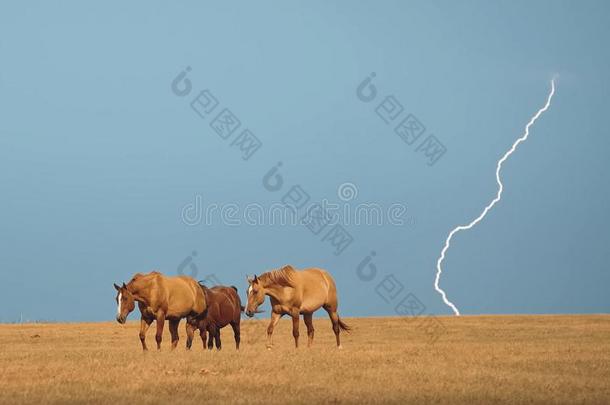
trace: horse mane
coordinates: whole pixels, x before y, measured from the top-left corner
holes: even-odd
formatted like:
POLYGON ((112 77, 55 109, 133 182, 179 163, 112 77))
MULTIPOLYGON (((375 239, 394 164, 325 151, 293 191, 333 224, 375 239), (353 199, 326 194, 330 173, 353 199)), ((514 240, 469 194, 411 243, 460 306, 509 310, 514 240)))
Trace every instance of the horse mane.
POLYGON ((130 283, 143 276, 145 274, 137 272, 139 273, 134 274, 129 283, 130 283))
POLYGON ((161 275, 162 275, 160 272, 156 271, 152 271, 149 273, 141 273, 139 272, 133 275, 131 279, 127 284, 129 286, 133 286, 134 284, 135 283, 141 279, 152 276, 161 275))
POLYGON ((295 287, 294 278, 296 271, 291 265, 286 265, 279 269, 273 270, 262 274, 258 277, 265 285, 272 284, 277 284, 286 287, 295 287))
MULTIPOLYGON (((210 301, 209 300, 209 293, 210 289, 206 286, 200 281, 199 280, 198 284, 202 291, 204 295, 206 302, 210 301)), ((209 303, 208 304, 209 306, 209 303)))

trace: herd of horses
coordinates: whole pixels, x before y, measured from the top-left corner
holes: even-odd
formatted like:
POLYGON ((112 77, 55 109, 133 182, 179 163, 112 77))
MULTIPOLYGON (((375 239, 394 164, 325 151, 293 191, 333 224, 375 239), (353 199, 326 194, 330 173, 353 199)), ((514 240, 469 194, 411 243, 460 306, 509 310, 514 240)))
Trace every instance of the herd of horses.
POLYGON ((298 348, 299 332, 299 316, 302 315, 307 328, 308 346, 312 345, 314 336, 313 313, 321 308, 328 312, 336 339, 337 348, 341 348, 340 330, 349 331, 350 329, 340 318, 337 312, 338 302, 335 282, 327 271, 317 268, 312 268, 299 271, 288 265, 278 269, 264 273, 259 276, 248 277, 247 306, 243 307, 236 286, 217 286, 209 288, 192 278, 184 275, 168 277, 156 271, 145 274, 138 273, 126 284, 119 285, 114 284, 116 291, 117 313, 116 320, 123 325, 128 316, 135 308, 136 301, 141 314, 139 337, 144 351, 148 349, 146 343, 146 333, 153 321, 156 321, 156 347, 160 351, 165 320, 169 322, 172 349, 176 348, 179 340, 178 328, 181 319, 186 318, 187 349, 191 348, 194 334, 198 329, 205 349, 207 336, 207 348, 212 349, 215 343, 217 349, 221 348, 220 330, 227 325, 232 325, 237 350, 240 345, 240 321, 242 311, 250 317, 259 312, 259 306, 263 304, 267 295, 271 304, 271 320, 267 330, 267 348, 271 350, 273 330, 283 315, 289 315, 292 319, 292 328, 295 345, 298 348))

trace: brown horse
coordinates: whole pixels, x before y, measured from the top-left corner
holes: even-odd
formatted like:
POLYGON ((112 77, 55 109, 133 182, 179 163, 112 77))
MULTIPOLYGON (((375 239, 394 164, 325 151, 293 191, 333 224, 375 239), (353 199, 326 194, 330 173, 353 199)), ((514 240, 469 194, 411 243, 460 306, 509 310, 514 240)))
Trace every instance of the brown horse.
POLYGON ((136 300, 141 313, 141 323, 139 335, 143 350, 147 350, 145 339, 146 332, 153 321, 157 322, 156 340, 158 351, 161 347, 162 335, 165 320, 168 318, 173 350, 179 341, 178 328, 181 318, 189 316, 196 316, 205 312, 206 308, 205 297, 197 281, 187 276, 167 277, 157 271, 146 274, 137 273, 126 286, 124 282, 122 286, 114 285, 117 292, 116 300, 118 305, 116 318, 119 323, 124 324, 129 313, 134 310, 136 300))
POLYGON ((350 329, 339 317, 337 311, 338 302, 335 282, 328 272, 317 268, 313 268, 297 271, 291 266, 287 265, 280 269, 268 272, 249 278, 248 299, 246 314, 252 317, 258 308, 264 301, 266 294, 270 297, 272 310, 271 321, 267 330, 267 348, 272 348, 272 334, 275 326, 283 315, 291 315, 293 323, 293 335, 295 342, 295 347, 298 347, 299 329, 299 315, 302 314, 307 328, 308 338, 308 348, 313 343, 314 329, 312 319, 313 313, 321 307, 327 311, 332 323, 338 348, 341 348, 340 339, 340 330, 349 331, 350 329))
POLYGON ((240 340, 240 326, 241 312, 245 309, 241 305, 241 301, 237 292, 237 288, 233 286, 229 287, 219 286, 208 288, 201 284, 199 285, 204 293, 207 306, 207 311, 200 316, 187 318, 186 332, 187 334, 187 349, 191 349, 194 332, 199 328, 204 350, 206 346, 206 330, 210 336, 207 345, 210 350, 213 348, 213 340, 215 340, 217 350, 221 349, 220 329, 230 324, 233 330, 235 339, 236 349, 239 350, 240 340))

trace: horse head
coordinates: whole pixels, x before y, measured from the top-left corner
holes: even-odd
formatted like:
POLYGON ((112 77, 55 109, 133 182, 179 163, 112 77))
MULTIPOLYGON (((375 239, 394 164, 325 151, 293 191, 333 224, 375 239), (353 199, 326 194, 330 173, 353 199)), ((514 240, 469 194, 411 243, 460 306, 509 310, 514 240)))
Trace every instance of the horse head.
POLYGON ((114 283, 114 287, 117 291, 116 301, 117 303, 117 313, 116 320, 121 324, 125 323, 128 315, 135 309, 135 299, 132 293, 128 289, 124 282, 121 287, 114 283))
POLYGON ((259 313, 258 308, 260 305, 264 303, 265 297, 265 289, 259 281, 258 277, 255 274, 254 277, 248 277, 247 280, 249 284, 247 292, 247 304, 245 312, 247 316, 252 317, 255 313, 259 313))

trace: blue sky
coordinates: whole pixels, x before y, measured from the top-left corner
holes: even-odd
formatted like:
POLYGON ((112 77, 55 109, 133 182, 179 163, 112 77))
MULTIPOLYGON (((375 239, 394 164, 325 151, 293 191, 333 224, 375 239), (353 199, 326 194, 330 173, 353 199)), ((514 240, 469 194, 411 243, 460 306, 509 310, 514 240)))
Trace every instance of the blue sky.
POLYGON ((212 274, 223 283, 237 285, 244 297, 246 274, 258 273, 289 263, 298 268, 316 266, 328 269, 337 280, 343 316, 394 315, 399 302, 412 293, 429 314, 451 314, 433 288, 436 260, 449 230, 476 217, 496 192, 495 165, 546 98, 552 75, 560 74, 552 106, 532 128, 531 136, 504 165, 504 198, 480 225, 455 237, 445 263, 441 285, 463 313, 608 313, 609 253, 608 133, 610 7, 607 2, 527 1, 346 2, 150 2, 82 4, 75 2, 5 2, 0 5, 0 180, 3 192, 0 202, 0 320, 106 320, 115 317, 113 282, 127 281, 133 273, 155 269, 174 275, 182 262, 192 263, 200 280, 212 274), (359 192, 348 204, 373 203, 386 207, 398 202, 407 208, 404 225, 344 225, 353 240, 338 256, 322 232, 315 236, 306 226, 200 224, 188 225, 180 218, 184 208, 201 196, 203 203, 272 206, 297 184, 315 201, 339 202, 337 187, 349 181, 359 192), (389 95, 404 107, 398 120, 412 113, 447 150, 431 167, 417 144, 408 145, 376 114, 376 107, 389 95), (209 124, 226 107, 240 120, 241 126, 225 140, 209 124), (206 88, 218 100, 217 109, 202 119, 189 105, 206 88), (263 145, 246 161, 235 142, 243 129, 249 129, 263 145), (367 103, 356 97, 357 86, 373 71, 377 98, 367 103), (269 192, 262 178, 280 161, 283 189, 269 192), (173 93, 171 83, 188 66, 191 92, 183 97, 173 93), (373 251, 377 272, 369 282, 358 276, 357 267, 373 251))

